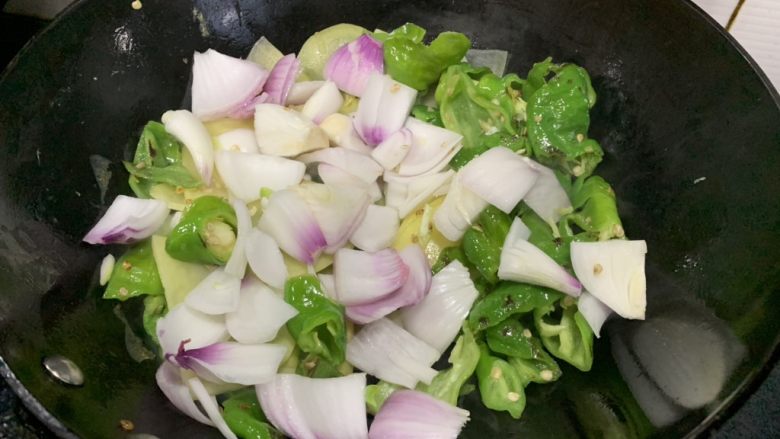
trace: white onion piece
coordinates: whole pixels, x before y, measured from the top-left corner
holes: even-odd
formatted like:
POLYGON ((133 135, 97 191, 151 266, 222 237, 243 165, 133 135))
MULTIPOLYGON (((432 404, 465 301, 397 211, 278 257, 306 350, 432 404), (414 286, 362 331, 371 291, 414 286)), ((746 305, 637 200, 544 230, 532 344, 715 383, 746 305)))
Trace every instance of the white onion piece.
POLYGON ((345 305, 355 305, 367 303, 381 298, 393 292, 406 282, 409 274, 409 269, 395 250, 391 249, 386 249, 373 253, 343 248, 335 252, 333 267, 337 296, 339 302, 345 305))
POLYGON ((182 379, 179 369, 168 361, 164 361, 157 370, 155 376, 158 387, 173 405, 180 411, 195 420, 201 423, 212 426, 214 425, 211 421, 198 407, 195 403, 188 387, 182 379))
POLYGON ((289 190, 281 190, 273 193, 269 200, 259 221, 257 227, 272 236, 281 249, 294 258, 306 264, 312 264, 321 251, 327 244, 325 237, 315 217, 309 209, 306 203, 296 192, 289 190))
POLYGON ((327 135, 332 145, 348 149, 365 154, 371 154, 372 149, 365 144, 354 129, 352 117, 339 113, 334 113, 324 119, 320 122, 319 126, 327 135))
POLYGON ((470 278, 468 270, 456 259, 433 276, 429 292, 421 302, 414 306, 402 309, 401 314, 404 328, 443 354, 459 333, 465 319, 478 295, 476 288, 470 278))
POLYGON ((214 149, 210 135, 208 131, 201 121, 192 113, 186 110, 171 110, 163 114, 161 119, 167 132, 179 139, 184 145, 190 153, 194 162, 196 168, 204 183, 208 186, 210 185, 214 166, 214 149))
POLYGON ((493 147, 472 160, 460 170, 462 184, 489 203, 506 213, 511 211, 534 185, 539 173, 533 166, 533 162, 516 154, 506 147, 493 147))
POLYGON ((444 186, 448 184, 455 172, 449 169, 448 171, 434 174, 414 177, 399 177, 386 171, 384 178, 386 182, 386 205, 394 207, 398 210, 400 219, 403 219, 431 198, 435 196, 436 192, 444 186))
POLYGON ((400 222, 397 210, 393 207, 374 205, 369 205, 366 211, 365 216, 351 235, 350 242, 358 248, 365 251, 374 252, 390 247, 400 226, 400 222))
POLYGON ((504 76, 508 57, 508 52, 503 50, 487 49, 489 50, 477 49, 469 49, 465 56, 467 63, 474 67, 487 67, 496 75, 500 77, 504 76))
POLYGON ((280 157, 260 154, 228 151, 216 151, 216 165, 220 176, 232 195, 246 202, 256 201, 261 198, 261 189, 266 188, 276 191, 296 185, 302 181, 305 171, 305 165, 297 161, 280 157))
POLYGON ((270 155, 286 157, 290 157, 314 150, 329 147, 328 139, 324 132, 307 117, 294 110, 276 104, 264 103, 256 105, 254 124, 256 139, 260 152, 270 155))
POLYGON ((409 152, 412 147, 413 138, 412 133, 408 128, 402 128, 388 137, 378 145, 374 149, 371 153, 373 159, 387 170, 391 170, 395 168, 402 162, 409 152))
POLYGON ((540 249, 523 238, 527 233, 526 228, 520 219, 516 216, 510 229, 515 231, 505 239, 500 257, 500 261, 497 274, 499 279, 534 284, 554 289, 575 297, 580 295, 582 288, 580 282, 540 249), (514 224, 518 222, 522 224, 514 224))
POLYGON ((359 369, 383 380, 413 389, 420 380, 428 385, 436 374, 435 370, 430 367, 441 355, 436 349, 430 346, 387 318, 382 318, 363 327, 347 344, 347 361, 359 369))
POLYGON ((377 181, 368 183, 352 174, 336 166, 325 163, 320 163, 317 167, 317 172, 320 178, 325 184, 339 186, 350 186, 366 190, 370 197, 372 203, 379 201, 382 197, 382 193, 377 181))
POLYGON ((211 315, 216 315, 223 314, 234 311, 238 308, 241 282, 241 278, 233 274, 227 273, 222 267, 213 271, 190 292, 185 299, 185 303, 194 310, 211 315))
POLYGON ((368 193, 364 190, 349 186, 336 186, 314 183, 304 183, 295 188, 296 191, 306 203, 318 223, 327 243, 326 252, 333 253, 344 245, 364 218, 370 201, 368 193))
POLYGON ((225 321, 223 315, 208 315, 195 310, 183 303, 176 306, 158 321, 156 331, 163 353, 173 355, 177 353, 182 342, 188 340, 187 344, 189 348, 199 348, 228 339, 229 334, 225 326, 225 321))
POLYGON ((187 379, 187 384, 192 393, 198 398, 212 423, 226 439, 237 439, 237 436, 232 432, 221 414, 216 398, 208 393, 208 391, 197 376, 187 379))
POLYGON ((337 112, 343 103, 343 97, 341 93, 333 82, 327 80, 306 102, 301 111, 303 115, 309 117, 315 124, 319 124, 327 117, 337 112))
POLYGON ((246 244, 246 253, 249 266, 257 277, 271 286, 278 289, 283 289, 288 275, 288 269, 284 262, 284 258, 278 245, 272 237, 259 229, 253 228, 249 233, 246 244))
POLYGON ((263 35, 253 46, 246 59, 257 64, 266 70, 270 71, 279 60, 285 55, 277 48, 263 35))
POLYGON ((578 300, 577 306, 579 311, 585 319, 597 338, 600 338, 600 330, 607 318, 612 314, 612 310, 586 291, 583 291, 578 300))
POLYGON ((286 105, 302 105, 326 82, 321 80, 316 80, 314 81, 303 81, 294 83, 289 92, 286 105))
POLYGON ((363 181, 368 184, 375 182, 382 173, 384 169, 370 157, 361 153, 341 147, 337 147, 318 150, 298 157, 297 159, 307 164, 314 163, 326 163, 339 168, 359 178, 363 181))
POLYGON ((247 262, 246 248, 248 236, 252 229, 252 219, 246 204, 240 200, 232 199, 230 203, 234 210, 237 220, 237 228, 236 239, 230 256, 224 267, 225 273, 236 277, 240 279, 244 278, 247 262))
POLYGON ((644 319, 646 304, 645 254, 647 253, 647 246, 645 241, 612 240, 596 242, 571 242, 571 257, 573 269, 587 291, 621 316, 630 319, 644 319))
POLYGON ((324 294, 332 300, 336 301, 338 296, 337 295, 335 285, 335 277, 331 274, 318 274, 318 278, 320 282, 324 294))
POLYGON ((535 168, 538 172, 538 177, 532 188, 524 195, 523 200, 533 211, 554 228, 561 216, 561 212, 571 210, 572 206, 567 194, 561 185, 554 172, 550 169, 544 166, 534 162, 535 168))
POLYGON ((264 413, 273 425, 289 436, 298 439, 365 439, 368 434, 364 396, 366 381, 366 374, 352 374, 344 377, 315 379, 292 374, 279 374, 273 381, 256 387, 258 398, 264 413))
POLYGON ((300 63, 294 54, 288 54, 280 59, 274 66, 269 75, 263 89, 263 94, 268 96, 266 102, 271 104, 286 105, 288 95, 297 77, 300 70, 300 63))
POLYGON ((398 175, 411 176, 438 172, 446 166, 454 155, 461 149, 463 136, 452 131, 424 122, 413 117, 409 117, 403 126, 410 131, 413 139, 411 148, 400 164, 398 170, 398 175))
POLYGON ((255 385, 272 381, 286 352, 286 346, 271 344, 259 344, 251 345, 232 342, 222 342, 195 349, 186 349, 186 342, 174 358, 176 363, 183 368, 194 371, 200 377, 209 381, 219 383, 233 383, 245 385, 255 385))
POLYGON ((216 137, 216 146, 218 150, 242 152, 247 153, 258 153, 258 147, 254 131, 252 129, 244 128, 240 128, 223 133, 216 137))
POLYGON ((163 225, 168 216, 169 210, 165 202, 152 199, 143 199, 118 195, 95 226, 84 236, 83 241, 93 244, 120 244, 137 242, 149 237, 163 225))
POLYGON ((392 80, 389 76, 374 73, 369 78, 360 101, 355 119, 355 128, 363 140, 370 145, 377 145, 402 127, 406 120, 417 95, 417 91, 399 82, 392 80))
POLYGON ((236 341, 246 344, 256 344, 269 342, 275 338, 280 328, 285 325, 288 320, 298 314, 297 310, 287 303, 272 290, 261 282, 250 277, 243 280, 242 284, 238 309, 234 312, 226 314, 226 326, 230 334, 236 341))
POLYGON ((505 238, 505 242, 515 242, 518 240, 522 240, 527 241, 530 237, 532 232, 524 223, 519 217, 515 217, 505 238))
POLYGON ((109 281, 113 272, 115 264, 115 257, 111 254, 107 254, 102 260, 100 265, 99 274, 99 284, 104 287, 109 281))
POLYGON ((387 399, 373 420, 369 434, 369 439, 456 439, 464 426, 468 421, 470 413, 466 410, 448 404, 422 392, 411 390, 397 390, 387 399))
POLYGON ((359 324, 365 324, 379 319, 400 308, 417 304, 425 297, 431 287, 431 270, 425 254, 418 244, 411 244, 398 253, 404 263, 409 269, 409 275, 404 285, 390 295, 367 304, 350 306, 346 308, 346 315, 353 321, 359 324))
POLYGON ((488 203, 468 189, 463 186, 460 182, 460 174, 456 174, 453 178, 448 191, 442 203, 434 215, 434 224, 439 232, 450 241, 459 241, 473 222, 488 205, 488 203))
POLYGON ((383 47, 382 43, 367 35, 362 35, 355 40, 342 46, 332 54, 326 65, 323 73, 326 78, 336 83, 339 89, 354 96, 362 97, 371 74, 382 74, 384 70, 383 47))
POLYGON ((194 115, 203 120, 212 120, 227 116, 232 111, 260 93, 269 76, 269 72, 252 62, 228 56, 211 49, 203 53, 195 52, 193 57, 192 108, 194 115))

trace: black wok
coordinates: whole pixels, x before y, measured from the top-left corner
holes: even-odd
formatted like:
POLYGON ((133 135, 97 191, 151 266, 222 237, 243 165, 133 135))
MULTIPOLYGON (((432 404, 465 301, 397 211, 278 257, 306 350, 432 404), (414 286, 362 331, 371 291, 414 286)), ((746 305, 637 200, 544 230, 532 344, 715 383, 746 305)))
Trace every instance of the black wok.
MULTIPOLYGON (((343 21, 387 29, 412 20, 435 34, 445 29, 466 32, 478 47, 510 50, 510 71, 526 72, 532 63, 549 55, 586 66, 600 96, 593 115, 592 137, 599 139, 608 155, 599 172, 614 184, 628 236, 648 240, 648 322, 608 322, 606 334, 597 344, 594 370, 587 375, 568 368, 559 383, 529 388, 529 406, 520 422, 479 408, 477 393, 465 398, 464 405, 473 412, 465 437, 543 437, 598 436, 603 417, 628 427, 637 436, 674 437, 702 433, 748 392, 777 349, 780 332, 780 145, 780 113, 777 94, 743 51, 692 4, 678 0, 397 1, 145 0, 139 12, 127 2, 84 0, 71 8, 22 52, 0 80, 0 370, 37 415, 58 435, 97 438, 126 437, 117 425, 122 418, 134 421, 136 433, 151 433, 161 438, 216 437, 216 431, 198 425, 177 413, 154 386, 155 360, 133 361, 125 345, 126 330, 113 303, 101 300, 95 268, 107 249, 84 246, 79 240, 115 195, 129 192, 120 161, 131 153, 142 124, 184 103, 192 52, 211 47, 232 55, 245 55, 254 41, 264 34, 286 52, 295 51, 312 31, 343 21), (86 378, 84 387, 68 387, 51 379, 41 366, 42 357, 64 354, 80 366, 86 378), (107 186, 98 185, 89 159, 96 154, 109 159, 107 186)), ((126 320, 135 319, 132 309, 123 309, 126 320)))

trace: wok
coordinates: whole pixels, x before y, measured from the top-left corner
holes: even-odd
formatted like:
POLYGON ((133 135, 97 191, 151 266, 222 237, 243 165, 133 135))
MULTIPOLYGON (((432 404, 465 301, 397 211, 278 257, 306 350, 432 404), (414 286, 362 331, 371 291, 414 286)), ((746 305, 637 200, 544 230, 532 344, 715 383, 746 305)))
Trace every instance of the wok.
POLYGON ((235 56, 245 55, 254 41, 264 34, 285 52, 295 51, 312 31, 343 21, 387 29, 412 20, 434 33, 453 29, 470 35, 476 47, 509 50, 509 71, 526 72, 532 63, 548 56, 581 64, 590 72, 600 99, 593 111, 592 137, 601 141, 607 156, 598 172, 613 183, 628 236, 648 241, 648 321, 640 322, 611 321, 597 346, 593 372, 584 374, 567 367, 560 383, 529 387, 528 408, 520 421, 479 408, 478 392, 465 397, 464 406, 473 412, 464 437, 557 437, 606 435, 601 429, 613 423, 627 435, 669 437, 699 434, 727 414, 771 361, 780 333, 780 196, 780 113, 777 94, 743 51, 692 3, 678 0, 523 1, 473 0, 380 1, 146 0, 138 12, 127 2, 79 1, 24 49, 0 80, 0 370, 28 405, 57 435, 102 438, 127 436, 117 427, 120 419, 132 420, 136 431, 161 437, 216 437, 216 433, 177 413, 154 387, 155 360, 133 361, 124 342, 133 339, 116 313, 133 323, 134 311, 100 299, 96 267, 103 255, 120 249, 92 248, 79 241, 115 195, 129 192, 120 161, 130 156, 142 125, 168 109, 185 106, 192 51, 211 47, 235 56), (41 358, 63 354, 81 367, 86 379, 82 387, 64 386, 45 374, 41 358))

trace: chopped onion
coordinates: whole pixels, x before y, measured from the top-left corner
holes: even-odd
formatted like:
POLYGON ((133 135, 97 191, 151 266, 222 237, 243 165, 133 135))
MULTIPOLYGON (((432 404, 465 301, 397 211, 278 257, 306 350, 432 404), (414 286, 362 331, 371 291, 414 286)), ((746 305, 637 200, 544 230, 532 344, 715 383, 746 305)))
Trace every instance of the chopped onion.
POLYGON ((302 105, 326 82, 321 80, 317 80, 313 81, 303 81, 294 83, 287 97, 287 105, 302 105))
POLYGON ((269 77, 269 72, 254 63, 225 55, 214 50, 210 49, 203 53, 195 52, 193 57, 192 108, 194 114, 201 120, 212 120, 224 117, 247 101, 258 95, 269 77))
POLYGON ((302 114, 310 118, 315 124, 319 124, 327 117, 337 112, 343 103, 343 97, 334 83, 328 80, 307 100, 302 109, 302 114))
POLYGON ((381 298, 393 292, 405 283, 409 274, 409 269, 395 250, 387 249, 372 253, 343 248, 337 251, 334 258, 333 271, 339 303, 346 305, 355 305, 368 303, 381 298))
POLYGON ((246 246, 248 236, 252 228, 252 219, 246 204, 240 200, 233 199, 229 202, 233 208, 237 218, 237 228, 236 239, 230 257, 224 267, 225 273, 234 276, 240 280, 244 277, 247 263, 246 246))
POLYGON ((462 265, 459 261, 455 260, 433 276, 429 292, 421 302, 414 306, 402 309, 401 314, 404 328, 417 337, 436 349, 441 355, 457 336, 478 294, 470 278, 468 269, 462 265))
POLYGON ((205 380, 218 383, 233 383, 245 385, 255 385, 272 381, 281 362, 286 352, 286 347, 281 345, 267 344, 250 345, 233 342, 224 342, 212 344, 201 348, 186 349, 186 341, 181 344, 178 353, 173 357, 176 363, 183 368, 192 370, 205 380))
POLYGON ((429 384, 437 372, 430 367, 440 356, 440 352, 408 332, 387 318, 382 318, 363 327, 347 344, 347 361, 359 369, 383 380, 409 388, 414 388, 419 381, 429 384))
POLYGON ((533 166, 531 161, 514 153, 510 149, 503 147, 494 147, 472 160, 459 171, 461 175, 461 183, 467 188, 488 202, 506 213, 511 211, 534 185, 539 173, 533 166))
POLYGON ((599 338, 601 328, 608 317, 612 314, 612 310, 586 291, 583 291, 580 297, 579 297, 577 306, 579 311, 585 319, 597 338, 599 338))
POLYGON ((505 238, 505 242, 515 242, 518 240, 522 240, 527 241, 530 237, 532 232, 524 223, 519 217, 515 217, 505 238))
POLYGON ((209 394, 206 388, 197 376, 192 377, 187 379, 187 384, 191 391, 199 400, 212 423, 226 439, 237 439, 237 437, 230 429, 220 412, 218 404, 215 397, 209 394))
POLYGON ((327 244, 325 237, 315 217, 309 209, 306 203, 296 192, 289 190, 276 191, 270 198, 257 226, 261 230, 269 234, 278 243, 280 248, 295 259, 306 264, 312 264, 321 251, 327 244))
POLYGON ((646 303, 645 255, 647 251, 646 241, 611 240, 596 242, 571 242, 571 257, 573 269, 585 288, 594 296, 622 317, 630 319, 644 319, 646 303))
POLYGON ((572 206, 567 194, 561 185, 553 170, 534 162, 534 166, 538 173, 538 177, 532 188, 524 195, 523 200, 533 211, 554 228, 561 216, 561 213, 570 210, 572 206))
POLYGON ((370 145, 377 145, 402 127, 406 121, 417 94, 416 90, 393 80, 389 76, 374 73, 369 78, 359 104, 355 120, 355 128, 363 140, 370 145))
POLYGON ((395 169, 404 159, 407 155, 412 147, 413 138, 412 133, 408 128, 402 128, 388 137, 378 145, 374 149, 371 153, 373 159, 387 170, 395 169))
POLYGON ((99 272, 99 284, 104 287, 109 281, 112 275, 115 264, 115 259, 112 254, 108 254, 102 259, 99 272))
POLYGON ((254 123, 256 138, 260 152, 270 155, 286 157, 296 156, 305 152, 328 147, 329 143, 325 133, 307 117, 294 110, 275 104, 264 103, 256 106, 254 123))
POLYGON ((368 184, 375 182, 382 173, 384 169, 370 157, 361 153, 341 147, 337 147, 318 150, 298 157, 297 159, 307 164, 312 163, 326 163, 339 168, 359 178, 363 181, 368 184))
POLYGON ((374 205, 369 205, 364 218, 358 225, 350 237, 350 242, 358 248, 365 251, 374 252, 390 247, 400 226, 400 222, 397 210, 393 207, 374 205))
POLYGON ((466 410, 446 403, 420 391, 408 390, 397 390, 387 399, 373 420, 369 434, 369 439, 456 439, 464 426, 468 421, 470 413, 466 410))
POLYGON ((319 126, 327 135, 332 145, 341 147, 365 154, 371 154, 372 149, 365 144, 354 129, 352 117, 339 113, 334 113, 322 120, 319 126))
POLYGON ((225 318, 220 315, 208 315, 195 310, 183 303, 174 307, 162 318, 158 321, 156 331, 162 350, 164 354, 176 354, 182 342, 187 340, 189 348, 198 348, 226 340, 229 335, 225 325, 225 318))
POLYGON ((216 165, 220 176, 232 195, 246 202, 256 201, 261 198, 261 189, 266 188, 274 191, 284 189, 296 185, 302 181, 306 169, 303 163, 286 158, 260 154, 228 151, 216 151, 216 165))
POLYGON ((298 314, 297 310, 286 302, 267 286, 258 280, 249 277, 242 282, 239 305, 236 311, 226 314, 226 326, 230 334, 236 341, 246 344, 256 344, 269 342, 275 338, 280 328, 285 325, 288 320, 298 314))
POLYGON ((386 205, 397 208, 401 219, 404 218, 430 199, 443 187, 447 185, 455 172, 449 169, 448 171, 434 174, 412 177, 400 177, 386 171, 384 178, 386 182, 386 205))
POLYGON ((360 324, 365 324, 379 319, 400 308, 417 304, 425 297, 431 287, 431 270, 426 257, 419 245, 411 244, 398 253, 404 263, 409 269, 409 275, 404 285, 390 295, 367 304, 350 306, 346 308, 346 315, 353 321, 360 324))
POLYGON ((279 60, 284 56, 282 52, 277 49, 264 35, 254 44, 247 57, 247 60, 256 63, 264 69, 270 71, 279 60))
POLYGON ((284 258, 278 245, 272 237, 259 229, 253 228, 247 237, 246 250, 247 259, 251 269, 257 277, 271 286, 278 289, 283 289, 288 275, 287 265, 284 262, 284 258))
POLYGON ((274 66, 267 78, 263 91, 268 97, 266 101, 271 104, 286 105, 288 95, 300 70, 300 63, 294 54, 288 54, 280 59, 274 66))
POLYGON ((169 362, 164 361, 157 370, 155 376, 158 387, 173 405, 180 411, 195 420, 201 423, 212 426, 214 425, 208 417, 204 415, 200 409, 195 403, 188 387, 183 381, 178 368, 169 362))
POLYGON ((335 51, 326 64, 324 71, 325 78, 335 82, 342 91, 358 97, 362 96, 371 74, 382 74, 384 70, 383 49, 382 43, 367 35, 363 35, 335 51))
POLYGON ((83 241, 93 244, 123 244, 137 242, 150 236, 163 225, 168 216, 169 210, 164 202, 152 199, 142 199, 119 195, 112 203, 96 225, 84 236, 83 241))
POLYGON ((446 238, 451 241, 459 241, 472 223, 489 204, 460 183, 460 174, 458 173, 453 178, 448 191, 442 203, 434 215, 434 224, 439 232, 446 238))
POLYGON ((364 395, 366 383, 366 374, 352 374, 347 376, 334 378, 312 378, 291 374, 279 374, 273 381, 256 387, 258 398, 263 411, 272 424, 288 436, 298 439, 365 439, 368 435, 364 395))
POLYGON ((434 173, 442 170, 462 147, 463 136, 452 131, 424 122, 413 117, 409 117, 404 125, 412 134, 412 146, 408 153, 401 162, 398 169, 398 174, 404 176, 411 176, 434 173))
POLYGON ((304 183, 295 188, 297 192, 306 203, 318 223, 327 243, 326 252, 333 253, 344 245, 364 218, 370 201, 368 193, 364 190, 349 186, 336 186, 314 183, 304 183))
POLYGON ((526 240, 524 236, 529 234, 525 231, 526 227, 518 217, 516 217, 510 230, 514 232, 509 234, 505 240, 500 257, 498 272, 498 279, 534 284, 554 289, 575 297, 580 295, 582 288, 580 282, 540 249, 526 240))
POLYGON ((324 294, 335 301, 338 297, 336 293, 335 282, 335 277, 331 274, 318 274, 318 278, 320 282, 324 294))
POLYGON ((211 315, 217 315, 235 311, 238 307, 240 294, 241 278, 233 274, 229 274, 224 269, 220 268, 213 271, 190 292, 185 299, 185 303, 194 310, 211 315))
POLYGON ((246 128, 240 128, 223 133, 216 137, 216 145, 219 150, 249 153, 257 153, 258 151, 257 141, 253 130, 246 128))
POLYGON ((214 150, 210 135, 208 131, 201 121, 192 113, 186 110, 172 110, 163 114, 161 119, 165 127, 165 130, 180 140, 191 154, 196 168, 204 183, 208 186, 210 185, 214 166, 214 150))
POLYGON ((466 54, 466 60, 472 67, 487 67, 496 75, 500 77, 504 76, 508 57, 508 52, 503 50, 495 50, 469 49, 466 54))
POLYGON ((382 193, 377 181, 368 183, 352 174, 336 166, 325 163, 320 163, 317 167, 317 172, 320 178, 325 184, 334 185, 350 186, 363 189, 367 191, 372 202, 378 202, 382 197, 382 193))
POLYGON ((249 119, 253 117, 255 111, 256 105, 267 102, 269 100, 269 96, 266 94, 261 94, 261 95, 250 98, 245 101, 229 113, 228 117, 235 119, 249 119))

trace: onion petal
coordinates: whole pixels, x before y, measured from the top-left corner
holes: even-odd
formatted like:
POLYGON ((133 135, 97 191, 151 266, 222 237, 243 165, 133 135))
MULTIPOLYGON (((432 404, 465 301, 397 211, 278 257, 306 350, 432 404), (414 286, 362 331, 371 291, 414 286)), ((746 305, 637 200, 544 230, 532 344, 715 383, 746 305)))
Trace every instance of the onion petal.
POLYGON ((183 303, 174 307, 162 318, 157 323, 156 333, 164 354, 176 354, 182 342, 187 341, 190 348, 200 348, 218 342, 226 340, 229 335, 225 325, 225 318, 220 315, 208 315, 195 310, 183 303))
POLYGON ((343 104, 344 99, 337 87, 333 82, 327 81, 308 99, 301 110, 302 114, 310 118, 315 124, 319 124, 327 117, 337 112, 343 104))
POLYGON ((571 209, 572 205, 566 192, 561 185, 553 170, 544 166, 534 162, 535 169, 538 171, 538 177, 532 188, 524 195, 523 200, 533 211, 554 228, 561 216, 561 212, 567 211, 571 209))
POLYGON ((267 102, 273 104, 286 105, 288 95, 300 71, 300 61, 296 58, 294 54, 288 54, 282 58, 276 63, 268 76, 267 80, 263 89, 263 93, 268 95, 267 102))
POLYGON ((317 172, 322 182, 329 185, 344 186, 350 186, 366 190, 369 195, 372 202, 376 202, 382 199, 382 193, 377 181, 368 183, 358 177, 336 166, 325 163, 320 163, 317 167, 317 172))
POLYGON ((259 229, 253 228, 250 232, 247 239, 246 248, 247 259, 250 267, 257 277, 271 286, 278 289, 282 289, 288 276, 288 269, 284 262, 284 258, 278 245, 272 237, 259 229))
POLYGON ((280 328, 285 325, 288 320, 298 314, 297 310, 287 303, 272 290, 261 282, 250 277, 242 282, 239 305, 236 311, 226 314, 226 326, 230 334, 236 341, 246 344, 256 344, 269 342, 275 338, 280 328))
POLYGON ((387 170, 391 170, 397 167, 405 158, 412 147, 413 139, 412 132, 407 128, 402 128, 388 137, 378 145, 374 149, 371 153, 373 159, 387 170))
POLYGON ((506 213, 510 212, 534 185, 539 173, 533 166, 533 162, 516 154, 506 147, 494 147, 472 160, 459 171, 461 175, 461 183, 467 188, 488 202, 506 213))
POLYGON ((409 276, 409 269, 395 250, 391 249, 386 249, 373 253, 343 248, 335 252, 333 271, 339 303, 346 305, 356 305, 368 303, 388 295, 404 284, 409 276))
POLYGON ((382 173, 384 169, 370 157, 361 153, 341 147, 337 147, 318 150, 298 157, 297 159, 307 164, 314 163, 326 163, 339 168, 359 178, 363 181, 368 184, 375 182, 382 173))
POLYGON ((186 343, 182 343, 182 346, 174 357, 176 363, 183 368, 191 370, 198 374, 203 379, 218 383, 233 383, 245 385, 254 385, 269 382, 275 377, 278 368, 286 352, 286 347, 281 345, 267 344, 250 345, 231 342, 222 342, 195 349, 186 349, 186 343))
POLYGON ((286 105, 302 105, 326 82, 321 80, 316 80, 314 81, 302 81, 294 83, 288 95, 286 105))
POLYGON ((406 121, 416 97, 417 91, 399 82, 392 80, 389 76, 374 73, 369 78, 359 104, 355 120, 355 127, 358 133, 365 142, 370 145, 377 145, 402 127, 406 121))
POLYGON ((338 297, 336 293, 335 280, 334 276, 331 274, 318 274, 318 278, 320 282, 324 294, 332 300, 336 301, 338 297))
POLYGON ((194 310, 211 315, 216 315, 223 314, 234 311, 238 308, 241 282, 241 278, 233 274, 227 273, 223 268, 219 268, 213 271, 190 292, 185 299, 185 303, 194 310))
POLYGON ((306 203, 316 219, 325 238, 327 245, 325 252, 333 253, 343 246, 361 223, 366 214, 366 210, 370 202, 369 194, 364 190, 348 186, 336 186, 314 183, 306 183, 298 186, 295 190, 306 203))
POLYGON ((157 370, 155 376, 158 387, 173 405, 180 411, 195 420, 201 423, 212 426, 214 425, 211 421, 200 409, 195 403, 188 387, 183 381, 178 368, 169 362, 164 361, 157 370))
POLYGON ((246 202, 256 201, 261 198, 261 189, 266 188, 276 191, 296 185, 302 181, 306 169, 304 164, 294 160, 262 154, 227 151, 216 151, 216 164, 220 176, 232 195, 246 202))
POLYGON ((365 251, 374 252, 390 247, 400 226, 400 222, 397 210, 393 207, 374 205, 373 204, 368 206, 363 219, 358 225, 350 237, 350 242, 358 248, 365 251))
MULTIPOLYGON (((259 151, 254 131, 252 129, 244 128, 240 128, 225 132, 216 137, 216 146, 218 150, 242 152, 247 153, 256 153, 259 151)), ((216 167, 219 167, 218 162, 216 167)))
POLYGON ((168 216, 169 210, 165 202, 152 199, 142 199, 119 195, 112 203, 96 225, 84 236, 83 241, 93 244, 119 244, 136 242, 149 237, 163 225, 168 216))
POLYGON ((383 175, 386 182, 386 205, 397 208, 401 220, 413 212, 420 206, 425 203, 444 187, 447 186, 455 171, 449 170, 447 171, 428 175, 412 177, 400 177, 388 172, 383 175))
POLYGON ((577 306, 579 311, 585 319, 597 338, 600 338, 600 330, 607 318, 612 314, 612 310, 586 291, 583 291, 578 300, 577 306))
POLYGON ((292 157, 306 152, 329 147, 327 135, 307 117, 294 110, 279 105, 268 103, 256 105, 254 124, 256 138, 259 150, 264 154, 286 157, 292 157))
POLYGON ((438 172, 444 168, 454 156, 463 146, 462 142, 463 136, 452 131, 422 121, 410 116, 404 126, 411 132, 413 140, 411 149, 401 162, 398 169, 398 174, 404 176, 411 176, 438 172))
POLYGON ((273 193, 261 217, 257 227, 271 236, 288 255, 306 264, 312 264, 316 258, 327 245, 325 237, 315 217, 309 209, 306 203, 296 192, 289 190, 281 190, 273 193))
POLYGON ((382 406, 373 421, 369 433, 369 439, 456 439, 469 419, 468 411, 441 401, 425 393, 412 390, 399 390, 392 393, 382 406))
POLYGON ((333 146, 343 147, 364 154, 371 154, 372 149, 366 145, 354 129, 352 117, 339 113, 334 113, 322 120, 319 126, 327 135, 330 141, 333 146))
POLYGON ((439 232, 446 238, 451 241, 459 241, 473 222, 488 205, 488 203, 471 191, 462 185, 460 181, 460 174, 458 173, 453 177, 450 188, 445 197, 443 202, 434 215, 434 224, 439 232))
POLYGON ((375 73, 382 74, 384 69, 383 50, 383 44, 368 35, 363 35, 335 51, 326 64, 323 75, 328 79, 335 82, 339 89, 354 96, 363 96, 370 75, 375 73))
POLYGON ((210 135, 208 131, 201 121, 192 113, 186 110, 172 110, 163 114, 161 119, 165 127, 165 130, 180 140, 190 153, 200 176, 205 184, 209 186, 211 182, 214 164, 214 149, 210 135))
POLYGON ((187 379, 187 384, 191 391, 198 399, 201 403, 205 411, 214 425, 226 439, 237 439, 237 436, 232 432, 222 416, 220 412, 218 404, 215 397, 209 394, 206 388, 197 376, 187 379))

